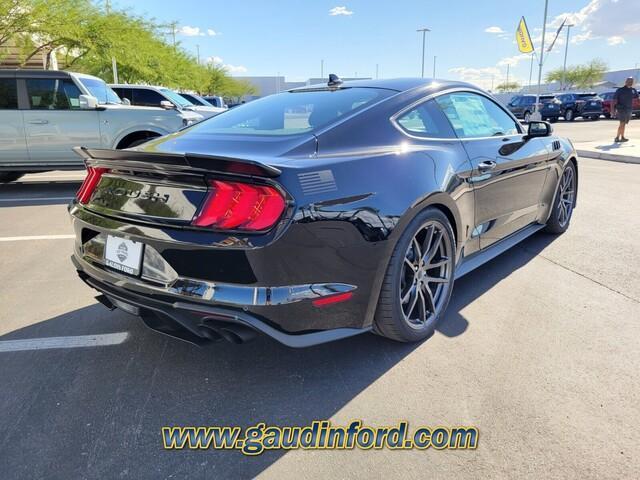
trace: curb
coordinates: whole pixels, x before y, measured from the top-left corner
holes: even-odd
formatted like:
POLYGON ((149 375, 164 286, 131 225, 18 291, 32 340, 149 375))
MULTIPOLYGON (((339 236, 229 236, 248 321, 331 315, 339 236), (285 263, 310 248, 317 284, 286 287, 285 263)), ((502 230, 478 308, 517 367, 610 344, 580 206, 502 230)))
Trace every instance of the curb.
POLYGON ((578 155, 585 158, 589 158, 610 161, 635 164, 640 164, 640 157, 636 156, 604 153, 590 150, 586 150, 576 149, 578 155))

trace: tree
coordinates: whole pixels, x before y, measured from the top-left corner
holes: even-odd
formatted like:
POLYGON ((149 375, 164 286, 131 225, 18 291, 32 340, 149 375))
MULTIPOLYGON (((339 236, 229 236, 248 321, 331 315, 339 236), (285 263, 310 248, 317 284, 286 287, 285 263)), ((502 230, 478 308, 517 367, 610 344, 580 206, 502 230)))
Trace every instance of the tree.
POLYGON ((586 88, 590 88, 596 83, 602 80, 604 74, 608 68, 607 63, 599 59, 595 59, 586 64, 567 67, 563 85, 563 68, 555 69, 547 73, 546 78, 547 82, 557 82, 561 83, 561 90, 567 90, 577 88, 581 89, 586 88))
POLYGON ((158 84, 173 88, 238 97, 255 91, 252 85, 234 79, 221 67, 200 65, 194 57, 176 44, 169 44, 166 39, 166 26, 127 12, 115 10, 104 11, 89 0, 0 0, 0 47, 10 45, 19 49, 19 61, 23 66, 32 58, 40 53, 55 52, 61 67, 98 76, 109 82, 112 81, 112 58, 116 59, 120 82, 158 84))
POLYGON ((496 90, 503 93, 505 92, 509 92, 513 91, 520 90, 521 86, 518 82, 505 82, 496 86, 496 90))

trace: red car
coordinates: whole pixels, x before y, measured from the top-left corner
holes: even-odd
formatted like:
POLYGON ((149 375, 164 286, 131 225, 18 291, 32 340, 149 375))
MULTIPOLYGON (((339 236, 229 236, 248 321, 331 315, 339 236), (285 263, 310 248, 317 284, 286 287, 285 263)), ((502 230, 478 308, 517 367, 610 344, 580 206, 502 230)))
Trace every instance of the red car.
MULTIPOLYGON (((610 91, 599 95, 603 100, 603 111, 606 118, 615 118, 615 112, 612 116, 612 113, 611 113, 615 91, 610 91)), ((640 97, 634 88, 634 93, 632 105, 632 112, 634 116, 639 117, 640 115, 640 97)))

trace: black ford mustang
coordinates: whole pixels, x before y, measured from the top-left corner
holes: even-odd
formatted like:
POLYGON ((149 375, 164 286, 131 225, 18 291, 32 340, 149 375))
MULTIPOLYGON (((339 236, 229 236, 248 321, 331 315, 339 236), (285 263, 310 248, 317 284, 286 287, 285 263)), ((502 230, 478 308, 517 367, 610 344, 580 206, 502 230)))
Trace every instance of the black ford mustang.
POLYGON ((465 83, 418 79, 342 82, 333 75, 328 84, 302 88, 254 101, 193 126, 127 151, 75 149, 85 157, 88 175, 70 209, 76 234, 73 261, 83 281, 102 293, 97 298, 107 306, 139 315, 152 329, 199 344, 223 338, 240 344, 260 331, 289 346, 302 347, 372 331, 398 341, 416 341, 428 337, 446 310, 455 280, 540 229, 560 234, 568 227, 577 194, 577 155, 570 142, 552 135, 549 123, 530 122, 527 133, 511 114, 480 89, 465 83))

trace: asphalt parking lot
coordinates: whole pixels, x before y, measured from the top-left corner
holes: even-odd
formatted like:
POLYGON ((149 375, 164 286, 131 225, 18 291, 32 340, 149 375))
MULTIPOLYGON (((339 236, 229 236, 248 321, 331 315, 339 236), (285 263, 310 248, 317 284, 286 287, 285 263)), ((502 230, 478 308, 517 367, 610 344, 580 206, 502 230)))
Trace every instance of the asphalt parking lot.
POLYGON ((93 300, 95 293, 78 279, 69 260, 73 242, 65 205, 77 189, 79 174, 59 172, 26 177, 23 182, 0 187, 0 421, 0 469, 4 478, 249 478, 260 474, 265 478, 311 477, 368 478, 381 476, 476 478, 634 478, 640 469, 638 449, 640 413, 640 348, 640 243, 640 165, 584 159, 580 162, 580 194, 570 230, 561 237, 538 234, 457 282, 446 317, 431 340, 419 345, 396 344, 370 334, 304 350, 290 350, 264 337, 242 347, 221 342, 203 350, 147 330, 138 319, 119 311, 110 312, 93 300), (269 452, 255 458, 228 451, 163 451, 160 430, 165 425, 252 425, 261 421, 271 424, 301 425, 324 418, 340 425, 357 418, 375 426, 407 420, 413 425, 475 425, 480 431, 479 448, 471 451, 315 451, 269 452), (112 344, 73 348, 68 340, 55 349, 38 349, 38 338, 108 335, 112 344))

